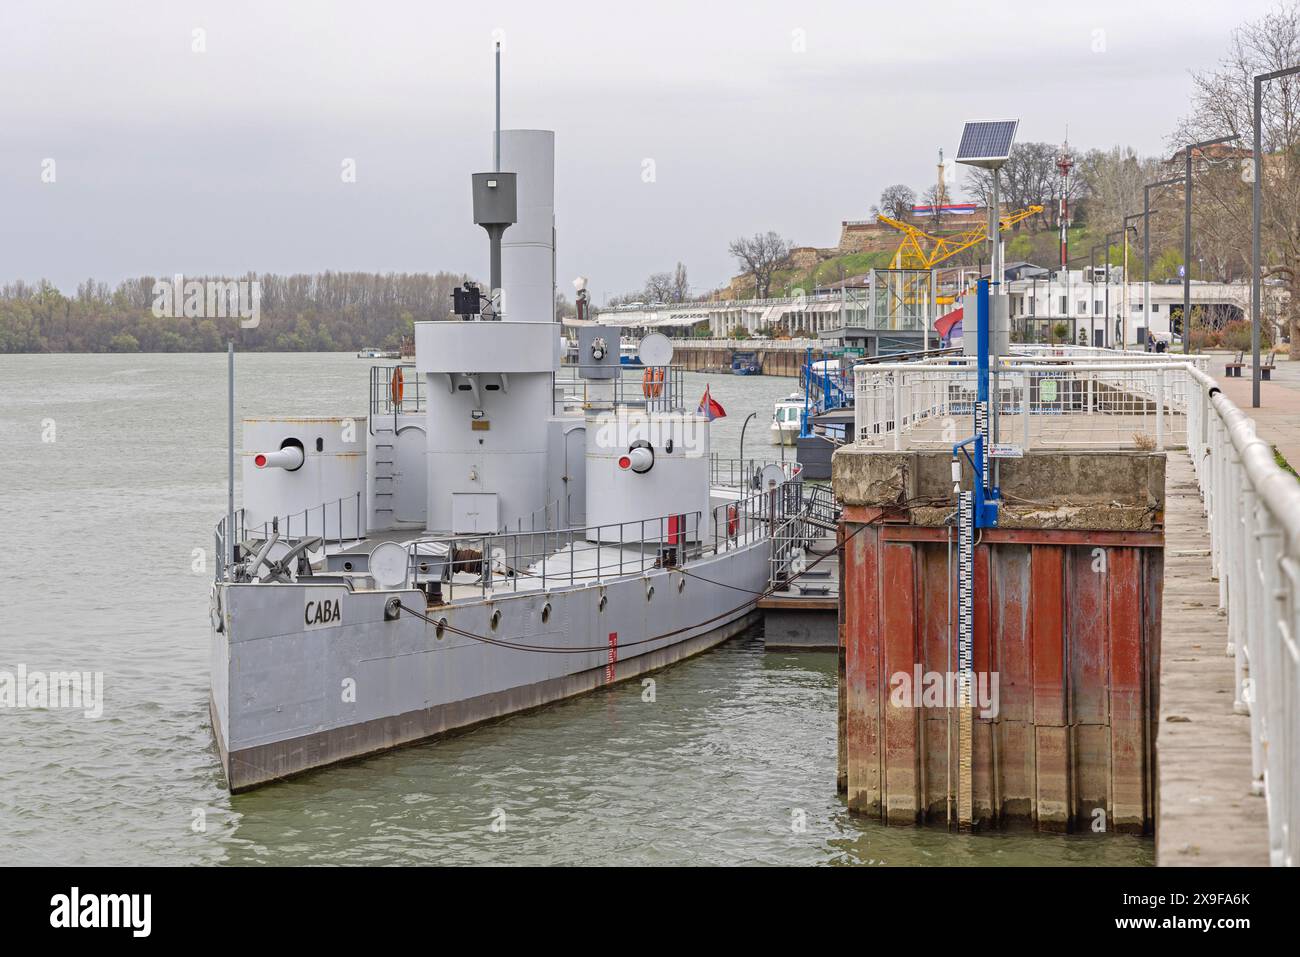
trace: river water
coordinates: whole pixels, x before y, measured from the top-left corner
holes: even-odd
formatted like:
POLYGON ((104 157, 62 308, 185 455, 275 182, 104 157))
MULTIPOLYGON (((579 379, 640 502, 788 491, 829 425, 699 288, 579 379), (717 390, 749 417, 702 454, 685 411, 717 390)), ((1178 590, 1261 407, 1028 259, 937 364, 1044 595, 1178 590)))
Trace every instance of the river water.
MULTIPOLYGON (((850 816, 835 793, 836 679, 834 655, 765 653, 757 630, 656 675, 655 702, 643 702, 641 683, 632 682, 457 736, 315 773, 234 798, 226 793, 207 718, 207 628, 213 526, 225 510, 226 358, 220 355, 0 356, 3 540, 0 550, 0 670, 104 672, 104 713, 95 719, 75 710, 0 707, 0 843, 6 863, 107 864, 397 863, 846 864, 1150 864, 1151 841, 1110 835, 1045 836, 1028 833, 951 835, 941 830, 886 827, 850 816)), ((237 357, 237 414, 363 415, 369 363, 348 355, 252 354, 237 357)), ((775 455, 767 434, 773 401, 793 388, 793 379, 687 374, 688 397, 710 387, 729 415, 714 423, 713 448, 724 455, 737 455, 741 423, 752 410, 745 455, 775 455)))

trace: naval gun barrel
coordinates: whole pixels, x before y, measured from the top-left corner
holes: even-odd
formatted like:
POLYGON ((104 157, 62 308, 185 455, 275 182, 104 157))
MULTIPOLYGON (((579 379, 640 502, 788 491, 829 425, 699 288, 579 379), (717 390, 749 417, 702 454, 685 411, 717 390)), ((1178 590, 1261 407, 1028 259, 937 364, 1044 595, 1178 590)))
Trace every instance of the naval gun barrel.
POLYGON ((630 470, 638 474, 647 472, 654 464, 653 450, 643 445, 631 448, 626 455, 621 456, 618 461, 619 469, 630 470))
POLYGON ((287 445, 277 451, 257 453, 254 457, 254 464, 258 469, 271 468, 281 468, 291 472, 303 466, 304 454, 302 447, 295 445, 287 445))

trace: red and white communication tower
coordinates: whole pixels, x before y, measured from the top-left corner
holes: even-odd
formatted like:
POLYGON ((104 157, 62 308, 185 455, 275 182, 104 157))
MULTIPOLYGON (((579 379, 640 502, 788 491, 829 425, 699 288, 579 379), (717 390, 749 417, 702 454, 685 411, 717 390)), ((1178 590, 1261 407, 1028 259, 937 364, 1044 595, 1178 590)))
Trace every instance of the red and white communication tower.
POLYGON ((1070 183, 1070 176, 1074 163, 1068 147, 1068 133, 1058 155, 1056 165, 1061 177, 1061 183, 1058 215, 1060 234, 1060 263, 1062 271, 1068 269, 1068 243, 1069 209, 1068 194, 1070 183))

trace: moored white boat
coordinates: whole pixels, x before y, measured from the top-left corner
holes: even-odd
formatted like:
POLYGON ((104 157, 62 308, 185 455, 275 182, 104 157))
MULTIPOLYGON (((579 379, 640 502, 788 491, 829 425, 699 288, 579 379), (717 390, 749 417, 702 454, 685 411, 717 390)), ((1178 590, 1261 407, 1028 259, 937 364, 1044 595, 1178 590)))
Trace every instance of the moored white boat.
POLYGON ((776 402, 770 427, 771 443, 775 445, 794 446, 801 431, 801 423, 805 405, 804 397, 796 392, 776 402))

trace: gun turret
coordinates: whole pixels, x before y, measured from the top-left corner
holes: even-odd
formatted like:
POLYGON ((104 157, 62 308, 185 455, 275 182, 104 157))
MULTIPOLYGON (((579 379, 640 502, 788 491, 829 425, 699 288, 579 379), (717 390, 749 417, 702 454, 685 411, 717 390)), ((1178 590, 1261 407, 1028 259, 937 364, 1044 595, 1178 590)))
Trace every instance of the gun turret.
POLYGON ((258 469, 273 468, 281 468, 287 471, 294 471, 300 468, 304 462, 304 453, 302 447, 293 444, 282 447, 279 451, 266 453, 257 453, 254 457, 254 464, 258 469))

